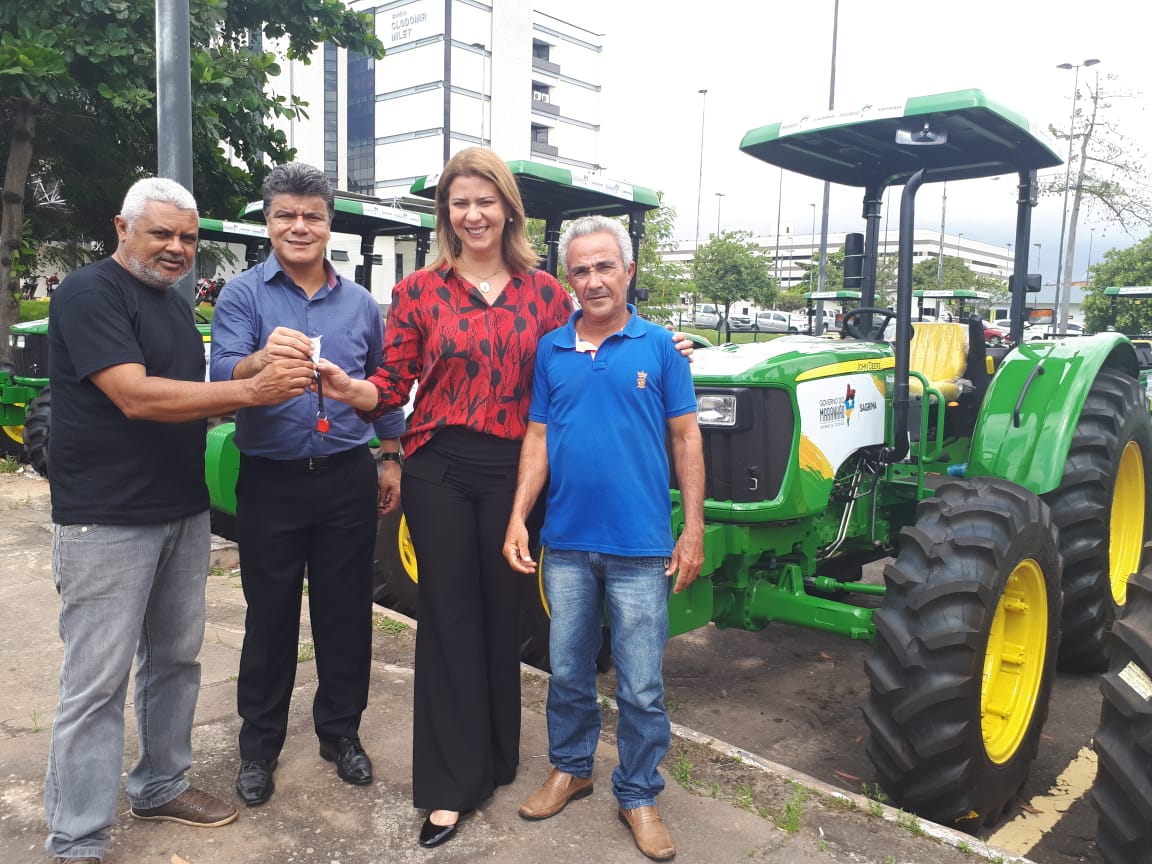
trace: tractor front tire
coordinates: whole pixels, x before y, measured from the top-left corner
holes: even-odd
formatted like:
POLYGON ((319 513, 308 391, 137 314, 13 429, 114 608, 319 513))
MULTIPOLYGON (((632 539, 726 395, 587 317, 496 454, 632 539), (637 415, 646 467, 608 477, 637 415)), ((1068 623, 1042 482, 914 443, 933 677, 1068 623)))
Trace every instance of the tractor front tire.
POLYGON ((33 400, 27 410, 24 427, 24 447, 23 460, 43 477, 48 477, 48 449, 51 421, 51 387, 45 387, 33 400))
POLYGON ((1126 580, 1140 568, 1142 547, 1148 538, 1150 501, 1146 480, 1152 480, 1152 421, 1143 390, 1137 381, 1115 369, 1101 369, 1089 392, 1076 426, 1060 486, 1044 496, 1060 534, 1060 550, 1063 561, 1064 606, 1058 664, 1063 671, 1102 672, 1108 667, 1106 635, 1118 607, 1124 606, 1126 580))
POLYGON ((1103 864, 1149 864, 1152 860, 1152 567, 1146 567, 1128 583, 1128 603, 1118 613, 1110 635, 1111 650, 1110 669, 1102 680, 1103 702, 1100 723, 1095 736, 1095 749, 1098 756, 1098 773, 1090 796, 1098 816, 1096 843, 1103 864))
POLYGON ((934 496, 919 503, 915 525, 902 529, 897 559, 885 568, 886 596, 873 618, 876 628, 875 651, 865 664, 871 691, 863 713, 871 733, 867 749, 881 788, 896 804, 937 822, 970 831, 999 822, 1027 777, 1047 714, 1058 642, 1061 598, 1058 538, 1047 505, 1030 491, 998 478, 975 478, 941 485, 934 496))
POLYGON ((378 525, 374 559, 373 598, 376 603, 413 618, 417 617, 417 604, 418 592, 416 559, 407 523, 402 511, 397 511, 380 518, 378 525))

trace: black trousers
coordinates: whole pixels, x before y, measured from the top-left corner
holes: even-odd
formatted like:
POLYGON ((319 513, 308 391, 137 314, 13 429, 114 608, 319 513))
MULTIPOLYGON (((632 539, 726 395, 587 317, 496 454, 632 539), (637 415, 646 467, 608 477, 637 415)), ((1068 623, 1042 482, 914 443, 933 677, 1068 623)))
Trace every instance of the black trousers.
POLYGON ((492 795, 495 787, 513 782, 518 765, 520 732, 519 609, 518 580, 532 578, 515 573, 503 558, 502 547, 515 490, 519 443, 453 429, 439 433, 405 463, 401 496, 417 559, 419 593, 414 692, 413 798, 416 808, 462 810, 476 806, 492 795))
POLYGON ((314 728, 321 739, 356 735, 367 702, 372 650, 372 565, 377 516, 378 479, 370 451, 364 446, 331 457, 325 466, 310 469, 303 462, 282 462, 242 456, 237 487, 237 528, 242 582, 247 609, 237 691, 238 709, 242 722, 239 740, 241 759, 271 759, 279 754, 286 736, 289 706, 296 673, 303 579, 308 576, 308 599, 318 680, 313 706, 314 728))

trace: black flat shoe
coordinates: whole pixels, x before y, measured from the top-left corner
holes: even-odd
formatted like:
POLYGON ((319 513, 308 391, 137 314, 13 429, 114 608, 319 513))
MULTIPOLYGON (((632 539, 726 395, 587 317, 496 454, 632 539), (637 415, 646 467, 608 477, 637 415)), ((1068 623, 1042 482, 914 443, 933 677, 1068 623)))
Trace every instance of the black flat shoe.
POLYGON ((266 760, 242 760, 239 769, 235 786, 236 791, 243 803, 250 807, 262 804, 269 800, 274 791, 273 773, 277 765, 277 758, 266 760))
POLYGON ((422 826, 419 837, 419 845, 424 848, 433 848, 442 844, 452 838, 455 834, 460 821, 472 811, 470 808, 459 813, 457 821, 450 825, 444 826, 435 825, 431 820, 431 811, 422 826))
POLYGON ((320 739, 319 755, 327 761, 335 762, 338 776, 345 782, 355 785, 365 785, 372 782, 373 777, 371 761, 365 752, 358 738, 340 737, 336 739, 320 739))

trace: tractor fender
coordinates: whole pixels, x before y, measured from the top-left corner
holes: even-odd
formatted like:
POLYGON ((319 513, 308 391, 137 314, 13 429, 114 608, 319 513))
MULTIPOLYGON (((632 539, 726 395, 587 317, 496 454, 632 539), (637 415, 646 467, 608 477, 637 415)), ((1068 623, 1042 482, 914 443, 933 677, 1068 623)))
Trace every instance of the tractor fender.
POLYGON ((1049 343, 1024 343, 1011 352, 998 368, 983 402, 973 438, 967 476, 996 476, 1012 481, 1041 495, 1060 486, 1072 440, 1087 394, 1101 369, 1109 366, 1137 380, 1140 374, 1134 346, 1120 334, 1104 333, 1093 336, 1060 340, 1049 343))
POLYGON ((205 469, 205 477, 210 496, 211 508, 230 515, 236 515, 236 498, 235 489, 239 471, 239 451, 234 443, 235 423, 225 422, 211 428, 206 435, 205 469))

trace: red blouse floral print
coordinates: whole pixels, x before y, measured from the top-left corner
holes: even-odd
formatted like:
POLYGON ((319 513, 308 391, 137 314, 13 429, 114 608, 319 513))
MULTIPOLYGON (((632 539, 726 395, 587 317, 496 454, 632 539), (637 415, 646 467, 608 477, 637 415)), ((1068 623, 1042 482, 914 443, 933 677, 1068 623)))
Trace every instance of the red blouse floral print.
POLYGON ((441 428, 454 425, 516 441, 524 437, 537 344, 542 335, 565 324, 573 311, 569 297, 554 277, 539 269, 513 275, 503 293, 490 305, 451 269, 415 271, 395 287, 384 336, 383 363, 369 380, 377 386, 378 400, 375 410, 357 413, 366 420, 374 419, 387 410, 404 405, 415 381, 420 382, 403 442, 406 455, 411 455, 441 428))

